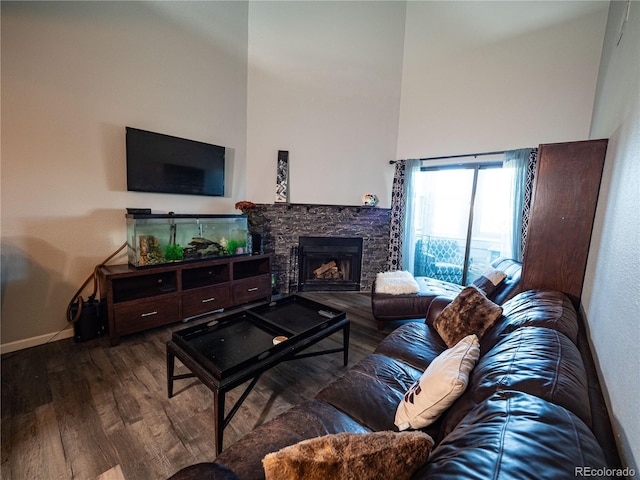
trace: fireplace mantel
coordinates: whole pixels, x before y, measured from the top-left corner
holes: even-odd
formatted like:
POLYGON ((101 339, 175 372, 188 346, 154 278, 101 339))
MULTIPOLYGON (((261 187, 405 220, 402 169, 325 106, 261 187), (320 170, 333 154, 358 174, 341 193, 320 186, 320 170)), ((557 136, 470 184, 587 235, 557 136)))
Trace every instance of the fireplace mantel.
POLYGON ((363 205, 343 205, 321 204, 302 204, 286 203, 281 204, 272 204, 272 206, 281 205, 285 205, 289 209, 296 207, 303 207, 309 210, 316 208, 331 208, 336 209, 340 211, 348 208, 361 209, 373 209, 378 207, 367 206, 363 205))

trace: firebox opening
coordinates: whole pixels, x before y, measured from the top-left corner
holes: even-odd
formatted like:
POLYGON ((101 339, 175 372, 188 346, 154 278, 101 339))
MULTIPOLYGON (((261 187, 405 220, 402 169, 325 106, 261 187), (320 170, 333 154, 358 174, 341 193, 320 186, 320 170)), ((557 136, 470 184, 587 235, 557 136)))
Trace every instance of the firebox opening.
POLYGON ((298 263, 299 267, 299 276, 298 291, 360 291, 360 285, 363 238, 321 237, 299 237, 298 263))

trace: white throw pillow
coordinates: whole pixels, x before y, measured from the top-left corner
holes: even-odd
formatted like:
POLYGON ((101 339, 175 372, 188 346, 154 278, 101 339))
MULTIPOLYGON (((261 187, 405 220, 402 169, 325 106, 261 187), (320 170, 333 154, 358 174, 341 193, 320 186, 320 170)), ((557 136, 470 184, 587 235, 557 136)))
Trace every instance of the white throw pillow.
POLYGON ((478 339, 474 333, 465 337, 454 346, 446 350, 433 360, 422 375, 405 394, 397 409, 395 420, 395 425, 402 431, 410 428, 417 429, 425 427, 434 422, 466 389, 470 374, 479 359, 480 347, 478 339))
POLYGON ((388 271, 388 272, 379 272, 376 277, 376 293, 399 295, 397 294, 413 294, 419 292, 419 285, 411 273, 407 271, 388 271))

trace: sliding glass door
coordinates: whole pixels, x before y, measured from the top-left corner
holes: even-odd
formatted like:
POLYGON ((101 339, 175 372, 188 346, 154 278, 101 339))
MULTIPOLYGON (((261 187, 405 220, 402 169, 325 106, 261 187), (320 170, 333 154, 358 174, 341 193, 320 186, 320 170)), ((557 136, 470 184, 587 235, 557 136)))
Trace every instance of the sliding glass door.
POLYGON ((511 251, 509 231, 512 219, 511 206, 511 170, 501 168, 502 163, 423 168, 414 176, 413 195, 414 216, 411 241, 415 243, 413 270, 414 276, 425 276, 467 286, 490 266, 491 262, 501 256, 510 256, 511 251))

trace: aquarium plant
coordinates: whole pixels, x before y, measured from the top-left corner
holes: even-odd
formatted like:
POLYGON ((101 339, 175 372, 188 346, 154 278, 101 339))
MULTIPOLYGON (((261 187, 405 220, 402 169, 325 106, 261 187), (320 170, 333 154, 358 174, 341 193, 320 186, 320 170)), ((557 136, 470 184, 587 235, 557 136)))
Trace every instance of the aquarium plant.
POLYGON ((179 261, 183 260, 183 247, 178 244, 173 245, 167 245, 165 249, 165 261, 179 261))

